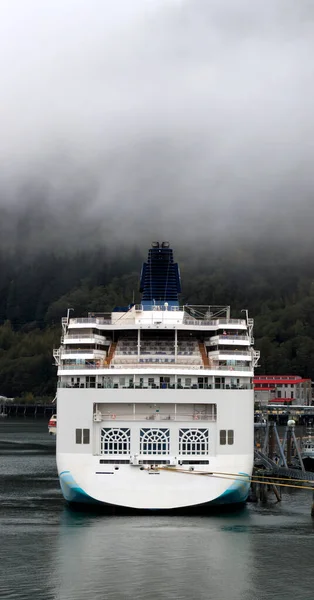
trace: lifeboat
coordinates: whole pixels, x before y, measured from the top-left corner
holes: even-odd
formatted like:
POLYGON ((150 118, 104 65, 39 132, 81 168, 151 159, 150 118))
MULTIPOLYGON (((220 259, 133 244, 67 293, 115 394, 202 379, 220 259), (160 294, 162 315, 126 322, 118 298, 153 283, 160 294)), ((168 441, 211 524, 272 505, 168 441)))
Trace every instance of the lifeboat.
POLYGON ((52 415, 48 423, 48 431, 50 435, 56 435, 57 421, 57 415, 55 414, 56 415, 52 415))

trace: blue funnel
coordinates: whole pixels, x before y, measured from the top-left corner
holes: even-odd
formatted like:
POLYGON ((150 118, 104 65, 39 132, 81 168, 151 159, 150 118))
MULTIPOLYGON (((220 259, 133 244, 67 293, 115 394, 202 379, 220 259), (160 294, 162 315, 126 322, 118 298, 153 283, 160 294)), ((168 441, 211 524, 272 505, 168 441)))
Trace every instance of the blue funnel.
POLYGON ((178 294, 181 293, 181 284, 178 264, 173 261, 173 251, 169 246, 169 242, 153 242, 152 247, 148 253, 148 258, 147 262, 143 264, 140 285, 140 292, 142 292, 142 306, 147 308, 156 305, 164 307, 166 302, 169 306, 179 306, 178 294))

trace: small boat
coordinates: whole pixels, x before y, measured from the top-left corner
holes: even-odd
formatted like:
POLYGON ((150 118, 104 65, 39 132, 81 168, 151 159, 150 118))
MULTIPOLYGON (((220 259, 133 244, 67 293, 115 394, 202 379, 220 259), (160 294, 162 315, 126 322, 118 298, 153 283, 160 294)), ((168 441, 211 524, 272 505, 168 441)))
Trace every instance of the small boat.
POLYGON ((56 435, 57 427, 57 415, 55 414, 51 416, 51 417, 48 424, 48 431, 50 435, 56 435))
POLYGON ((306 470, 310 471, 314 471, 314 438, 313 440, 311 429, 310 431, 309 429, 307 438, 305 438, 302 444, 301 449, 301 456, 306 470))
POLYGON ((303 443, 302 448, 302 458, 309 458, 314 460, 314 441, 312 440, 307 440, 303 443))

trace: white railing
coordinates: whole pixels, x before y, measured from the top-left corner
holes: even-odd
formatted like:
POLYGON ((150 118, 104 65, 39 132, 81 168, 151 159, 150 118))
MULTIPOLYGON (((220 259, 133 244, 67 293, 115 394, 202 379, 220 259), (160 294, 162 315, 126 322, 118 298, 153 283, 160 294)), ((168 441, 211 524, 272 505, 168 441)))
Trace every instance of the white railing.
POLYGON ((62 338, 63 342, 61 343, 67 343, 67 341, 76 340, 84 340, 88 339, 95 340, 105 343, 105 342, 110 343, 110 340, 107 339, 103 336, 91 333, 90 334, 86 333, 78 334, 70 334, 66 333, 62 338))
POLYGON ((242 371, 253 371, 253 367, 247 366, 226 366, 221 365, 217 366, 213 366, 212 369, 214 370, 219 369, 217 370, 230 371, 235 371, 233 372, 242 371))
MULTIPOLYGON (((144 358, 151 356, 153 357, 157 356, 162 356, 165 358, 175 358, 175 353, 174 349, 158 350, 155 349, 151 350, 146 350, 141 347, 139 355, 144 358)), ((127 357, 129 355, 138 355, 138 351, 137 347, 133 346, 134 347, 128 347, 124 349, 117 347, 115 352, 115 356, 127 357)), ((198 349, 194 348, 193 350, 178 350, 177 353, 178 356, 199 356, 200 358, 200 353, 198 349)))
POLYGON ((60 348, 56 349, 53 349, 53 356, 55 360, 55 365, 60 365, 60 348))
POLYGON ((189 315, 189 318, 184 317, 183 322, 183 324, 198 326, 213 326, 226 325, 230 324, 231 325, 235 324, 239 325, 244 326, 246 327, 246 323, 244 320, 240 319, 220 319, 214 320, 196 319, 192 319, 189 315))
POLYGON ((213 350, 208 353, 210 357, 221 355, 235 355, 252 356, 251 351, 243 350, 239 349, 233 350, 232 349, 228 350, 223 350, 219 349, 217 350, 213 350))
POLYGON ((175 306, 171 306, 164 304, 150 305, 136 304, 135 306, 135 310, 138 311, 143 311, 144 307, 146 312, 147 310, 151 311, 160 312, 160 311, 171 312, 176 312, 183 311, 185 307, 175 306))
POLYGON ((193 414, 180 415, 175 413, 165 414, 156 413, 150 414, 145 413, 141 414, 118 414, 112 413, 108 414, 100 413, 96 413, 94 416, 94 421, 163 421, 197 421, 216 422, 216 415, 206 415, 193 413, 193 414))
POLYGON ((165 369, 176 369, 179 365, 179 369, 198 370, 214 371, 219 370, 219 371, 238 372, 245 371, 252 372, 254 367, 246 366, 214 365, 206 366, 198 364, 197 365, 189 363, 189 364, 162 363, 138 363, 136 364, 120 364, 110 365, 102 364, 98 365, 90 364, 60 365, 59 368, 61 371, 74 370, 100 370, 104 369, 109 370, 113 370, 128 369, 132 370, 135 368, 139 369, 152 370, 158 368, 159 373, 165 369))
POLYGON ((139 367, 147 365, 173 365, 171 366, 181 365, 179 366, 186 365, 188 366, 193 365, 198 365, 203 366, 201 359, 201 357, 194 356, 181 356, 176 358, 142 358, 138 360, 136 356, 124 356, 119 358, 115 357, 112 361, 112 366, 132 365, 135 367, 139 367))
POLYGON ((216 389, 214 390, 221 389, 231 390, 238 389, 253 389, 253 385, 249 383, 247 384, 240 384, 234 385, 222 383, 208 384, 193 384, 185 386, 178 384, 145 385, 139 385, 136 381, 134 385, 121 385, 118 383, 97 383, 95 382, 70 384, 59 380, 58 385, 59 388, 74 389, 135 389, 141 389, 145 390, 150 389, 174 389, 187 390, 204 389, 209 390, 216 389))
POLYGON ((62 348, 60 351, 61 355, 64 354, 91 354, 95 355, 95 359, 97 359, 97 355, 99 355, 99 357, 102 357, 106 355, 106 351, 105 350, 95 349, 96 348, 88 349, 89 348, 81 349, 66 349, 62 348))
POLYGON ((211 322, 218 325, 223 324, 237 324, 244 325, 246 328, 246 321, 243 319, 226 319, 221 318, 223 319, 217 319, 211 322))
MULTIPOLYGON (((219 325, 238 325, 246 327, 246 322, 242 319, 218 319, 214 320, 202 319, 195 319, 186 313, 183 319, 183 325, 194 326, 200 326, 219 327, 219 325)), ((135 326, 135 316, 133 313, 129 318, 125 318, 125 315, 120 322, 118 318, 114 320, 101 317, 72 318, 71 318, 68 325, 77 324, 88 324, 111 325, 124 328, 126 322, 133 323, 135 326)), ((146 318, 147 323, 151 324, 151 316, 146 318)), ((176 308, 176 310, 172 310, 172 312, 178 312, 179 308, 176 308)), ((121 316, 128 314, 126 313, 121 313, 121 316)))
POLYGON ((113 320, 109 319, 106 319, 102 317, 89 317, 87 318, 71 318, 69 322, 69 324, 88 323, 107 324, 111 324, 113 320))
POLYGON ((250 344, 250 340, 249 336, 243 335, 229 335, 228 334, 224 335, 214 336, 206 340, 205 339, 205 343, 210 344, 222 343, 226 341, 245 341, 250 344))
MULTIPOLYGON (((112 370, 117 369, 132 369, 136 368, 145 369, 152 369, 156 368, 160 371, 161 367, 163 369, 176 368, 178 365, 174 363, 126 363, 124 364, 112 364, 108 365, 104 364, 100 365, 88 364, 62 365, 60 365, 60 370, 79 370, 92 369, 96 370, 103 369, 108 369, 112 370)), ((196 364, 186 363, 179 364, 180 368, 186 368, 190 370, 198 369, 202 369, 205 367, 199 364, 195 365, 196 364)))
POLYGON ((88 364, 84 363, 86 364, 80 364, 68 365, 66 364, 60 365, 60 369, 63 370, 86 370, 84 369, 93 370, 98 370, 103 368, 107 368, 106 365, 101 366, 103 365, 88 364))

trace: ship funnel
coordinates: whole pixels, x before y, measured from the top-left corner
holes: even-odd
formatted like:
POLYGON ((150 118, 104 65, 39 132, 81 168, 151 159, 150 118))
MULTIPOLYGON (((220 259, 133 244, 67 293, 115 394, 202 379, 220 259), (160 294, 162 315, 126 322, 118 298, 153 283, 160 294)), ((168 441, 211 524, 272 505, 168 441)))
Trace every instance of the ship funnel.
POLYGON ((152 247, 148 252, 148 259, 143 265, 140 284, 140 290, 142 293, 142 304, 147 310, 153 306, 166 307, 179 306, 178 296, 181 292, 181 284, 178 264, 174 262, 173 252, 168 241, 162 242, 153 242, 152 247))

